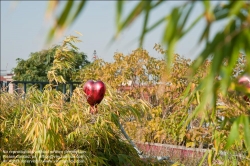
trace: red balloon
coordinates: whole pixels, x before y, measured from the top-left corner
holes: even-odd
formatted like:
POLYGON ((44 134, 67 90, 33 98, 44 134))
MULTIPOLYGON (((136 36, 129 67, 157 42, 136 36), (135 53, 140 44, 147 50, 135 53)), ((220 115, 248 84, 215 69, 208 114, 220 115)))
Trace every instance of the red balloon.
POLYGON ((242 76, 238 81, 239 84, 243 84, 244 85, 248 88, 250 88, 250 77, 248 76, 242 76))
MULTIPOLYGON (((243 85, 247 88, 250 88, 250 77, 248 76, 241 76, 243 77, 239 78, 238 83, 243 85)), ((248 102, 250 102, 250 98, 249 98, 246 96, 244 96, 243 99, 248 102)))
POLYGON ((92 108, 101 102, 105 94, 106 88, 105 84, 101 81, 96 81, 96 82, 92 80, 89 80, 84 84, 83 89, 85 93, 87 98, 87 102, 89 103, 92 108))

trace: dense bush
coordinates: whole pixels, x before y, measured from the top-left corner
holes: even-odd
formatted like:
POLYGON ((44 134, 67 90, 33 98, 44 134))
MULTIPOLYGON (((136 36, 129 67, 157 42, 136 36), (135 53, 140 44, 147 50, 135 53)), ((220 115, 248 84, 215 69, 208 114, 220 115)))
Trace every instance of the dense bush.
MULTIPOLYGON (((35 156, 38 162, 47 161, 52 154, 53 156, 53 151, 59 151, 64 152, 52 160, 53 162, 62 165, 72 160, 77 163, 77 158, 81 161, 77 164, 90 165, 126 165, 130 163, 132 165, 144 165, 146 164, 139 156, 136 151, 122 136, 118 123, 119 119, 123 119, 132 116, 138 118, 147 112, 151 107, 144 102, 138 100, 134 100, 128 97, 117 95, 109 89, 104 100, 98 107, 99 112, 96 116, 89 113, 89 108, 82 90, 82 88, 77 88, 71 98, 70 102, 65 102, 65 95, 60 92, 54 90, 48 85, 43 92, 33 88, 30 89, 24 98, 17 94, 2 93, 0 97, 1 101, 1 115, 0 119, 1 133, 0 141, 1 143, 0 148, 2 152, 1 157, 1 162, 9 160, 2 156, 8 155, 2 151, 30 151, 29 157, 35 156), (67 153, 67 151, 77 151, 79 155, 72 153, 67 153), (44 156, 43 152, 49 152, 44 156), (42 153, 37 152, 42 151, 42 153)), ((19 162, 13 164, 20 165, 22 161, 21 153, 16 157, 19 162)))

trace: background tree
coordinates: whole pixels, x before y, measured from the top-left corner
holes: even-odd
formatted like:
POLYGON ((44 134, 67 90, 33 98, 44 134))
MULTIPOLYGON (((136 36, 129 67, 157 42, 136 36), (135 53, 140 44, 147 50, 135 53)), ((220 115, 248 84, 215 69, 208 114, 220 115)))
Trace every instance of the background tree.
MULTIPOLYGON (((59 45, 56 45, 51 48, 30 54, 29 58, 26 60, 18 58, 17 61, 17 65, 13 70, 14 74, 15 72, 14 80, 27 81, 48 81, 47 74, 51 69, 52 68, 55 57, 57 50, 61 49, 63 47, 59 45)), ((86 54, 82 52, 78 52, 77 50, 71 49, 70 52, 73 56, 74 55, 72 60, 71 58, 72 65, 70 69, 65 69, 60 72, 63 76, 66 81, 72 81, 76 80, 74 78, 77 74, 81 68, 90 63, 87 59, 87 55, 86 54)), ((64 61, 62 58, 62 62, 64 61)))
POLYGON ((162 71, 165 65, 164 60, 160 60, 150 56, 147 50, 139 48, 132 51, 132 53, 125 55, 122 53, 116 52, 114 56, 114 62, 112 63, 106 62, 101 59, 96 59, 92 64, 88 65, 82 69, 79 75, 78 80, 86 80, 90 79, 101 80, 103 81, 115 89, 124 90, 125 88, 129 88, 129 90, 125 90, 125 94, 127 91, 130 96, 139 98, 143 98, 146 93, 148 97, 156 93, 156 88, 151 87, 153 86, 157 87, 157 83, 160 81, 161 77, 162 71))

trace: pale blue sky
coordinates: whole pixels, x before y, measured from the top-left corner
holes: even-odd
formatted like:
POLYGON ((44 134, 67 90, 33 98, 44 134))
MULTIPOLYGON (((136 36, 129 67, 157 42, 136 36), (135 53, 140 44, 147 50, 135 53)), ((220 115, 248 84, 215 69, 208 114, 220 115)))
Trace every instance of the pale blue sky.
MULTIPOLYGON (((19 58, 27 59, 31 52, 36 52, 49 47, 44 45, 46 36, 50 27, 51 27, 52 20, 45 20, 45 13, 48 3, 47 1, 23 1, 15 3, 8 1, 1 1, 1 70, 10 70, 16 66, 16 59, 19 58)), ((90 61, 93 55, 94 50, 96 50, 98 57, 103 59, 106 61, 112 61, 113 59, 114 52, 118 51, 127 54, 131 53, 134 49, 138 48, 138 41, 136 39, 140 35, 142 27, 142 18, 140 18, 120 35, 116 42, 111 47, 106 46, 115 33, 115 1, 88 1, 83 11, 80 16, 72 26, 64 33, 62 37, 55 40, 50 46, 54 44, 60 44, 64 37, 68 35, 76 35, 75 30, 80 32, 84 35, 79 38, 84 42, 77 44, 81 51, 87 54, 90 61)), ((197 40, 200 33, 204 26, 204 21, 201 21, 190 34, 180 41, 175 51, 177 53, 188 58, 192 59, 197 55, 201 48, 201 47, 197 45, 197 40)), ((164 26, 163 24, 146 36, 144 44, 144 48, 149 51, 150 55, 157 58, 161 58, 162 56, 152 49, 155 43, 160 43, 164 26)), ((173 6, 179 5, 184 2, 178 1, 169 1, 171 2, 166 2, 155 10, 150 16, 149 24, 152 24, 163 16, 170 12, 173 6)), ((126 15, 137 2, 137 1, 124 3, 126 4, 124 14, 126 15)), ((191 14, 195 16, 202 12, 202 5, 198 5, 191 14)), ((212 32, 220 29, 222 25, 219 25, 214 27, 212 32)))

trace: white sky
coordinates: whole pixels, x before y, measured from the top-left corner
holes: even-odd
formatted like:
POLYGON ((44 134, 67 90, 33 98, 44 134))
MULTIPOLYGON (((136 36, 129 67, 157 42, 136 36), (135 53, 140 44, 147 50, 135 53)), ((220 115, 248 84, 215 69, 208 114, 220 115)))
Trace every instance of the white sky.
MULTIPOLYGON (((1 70, 10 70, 16 66, 16 58, 28 59, 31 52, 37 52, 48 48, 45 44, 45 40, 53 19, 47 20, 45 18, 45 12, 49 1, 23 1, 19 2, 1 1, 1 70)), ((75 30, 80 32, 84 35, 79 38, 84 42, 77 44, 80 50, 88 55, 88 59, 91 60, 95 49, 98 56, 106 61, 112 61, 113 59, 114 52, 118 51, 127 55, 138 47, 139 44, 137 39, 140 35, 143 21, 141 17, 122 33, 115 43, 108 47, 108 43, 115 33, 115 19, 116 1, 87 1, 84 10, 73 25, 64 33, 62 37, 54 41, 50 46, 60 43, 66 35, 76 35, 75 30)), ((178 43, 175 52, 187 58, 195 59, 202 47, 197 44, 198 39, 204 27, 204 21, 201 21, 195 28, 194 30, 178 43)), ((161 42, 164 25, 163 24, 147 35, 144 42, 144 48, 149 52, 152 57, 161 58, 163 57, 153 49, 154 44, 161 42)), ((178 1, 166 1, 151 13, 149 20, 149 25, 151 25, 159 19, 170 12, 173 6, 182 4, 184 2, 178 1)), ((130 11, 137 2, 138 1, 126 2, 124 14, 125 16, 130 11)), ((203 7, 200 3, 192 12, 192 16, 193 18, 202 12, 203 7)), ((222 25, 215 25, 212 30, 212 35, 216 31, 221 29, 222 25)))

